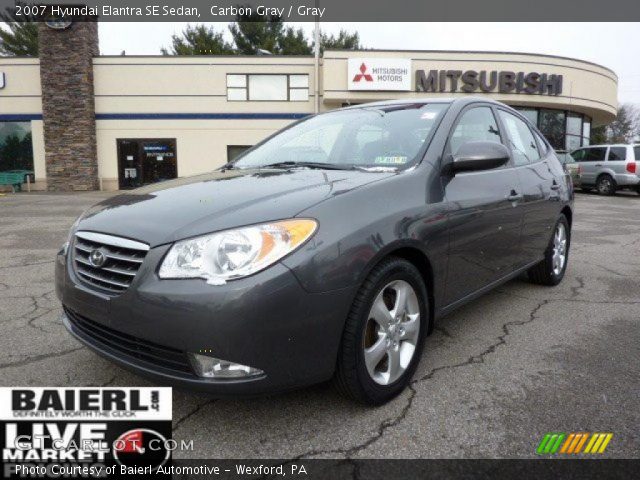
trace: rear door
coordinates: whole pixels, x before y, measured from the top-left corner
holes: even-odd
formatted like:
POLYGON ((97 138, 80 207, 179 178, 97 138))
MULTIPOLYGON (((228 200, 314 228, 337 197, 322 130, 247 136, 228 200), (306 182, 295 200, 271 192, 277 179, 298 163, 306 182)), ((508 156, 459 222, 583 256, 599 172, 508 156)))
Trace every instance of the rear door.
POLYGON ((511 112, 500 108, 499 117, 508 140, 508 144, 522 190, 522 229, 521 242, 522 254, 517 263, 518 268, 541 258, 548 244, 552 229, 557 218, 559 193, 565 178, 555 178, 562 171, 560 165, 551 150, 545 144, 541 144, 536 140, 535 135, 529 126, 523 119, 511 112))
MULTIPOLYGON (((450 304, 480 289, 512 272, 521 254, 520 245, 521 211, 519 207, 521 196, 520 187, 517 175, 511 164, 495 169, 472 172, 465 172, 443 176, 443 187, 448 209, 450 240, 448 268, 445 302, 450 304)), ((492 108, 483 104, 474 104, 461 112, 450 134, 443 158, 448 159, 465 143, 475 141, 489 141, 503 143, 503 138, 492 108)))
POLYGON ((581 183, 583 184, 594 185, 598 174, 603 170, 607 152, 607 147, 590 147, 585 149, 585 154, 584 159, 580 162, 581 168, 581 183))

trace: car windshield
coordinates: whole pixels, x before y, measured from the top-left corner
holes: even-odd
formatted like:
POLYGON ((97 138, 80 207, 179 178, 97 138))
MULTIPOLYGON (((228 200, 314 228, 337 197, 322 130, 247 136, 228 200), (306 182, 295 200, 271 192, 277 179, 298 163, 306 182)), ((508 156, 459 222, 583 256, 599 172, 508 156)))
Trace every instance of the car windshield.
POLYGON ((417 162, 421 148, 449 105, 445 103, 423 104, 425 103, 375 106, 337 111, 312 117, 295 125, 248 151, 233 164, 233 168, 257 168, 273 166, 297 166, 323 168, 384 167, 405 168, 417 162))

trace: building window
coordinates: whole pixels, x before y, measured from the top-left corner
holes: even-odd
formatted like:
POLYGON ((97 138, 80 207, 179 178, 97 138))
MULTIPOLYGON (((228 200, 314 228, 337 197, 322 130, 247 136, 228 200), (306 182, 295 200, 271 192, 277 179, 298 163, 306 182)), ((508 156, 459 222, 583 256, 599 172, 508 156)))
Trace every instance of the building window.
POLYGON ((229 162, 234 160, 242 154, 253 146, 245 145, 227 145, 227 161, 229 162))
POLYGON ((289 97, 290 101, 308 101, 309 93, 309 75, 289 75, 289 97))
POLYGON ((171 179, 177 178, 177 155, 176 140, 172 138, 156 138, 152 139, 116 139, 118 159, 119 179, 119 189, 125 189, 135 188, 145 185, 171 179))
POLYGON ((591 120, 586 117, 585 118, 583 124, 583 129, 582 133, 583 137, 583 145, 586 146, 590 145, 591 124, 591 120))
POLYGON ((517 110, 535 126, 539 125, 538 124, 538 112, 536 109, 526 108, 517 108, 517 110))
POLYGON ((309 76, 305 74, 227 74, 227 97, 229 101, 308 101, 309 93, 309 76))
POLYGON ((540 131, 558 153, 568 152, 584 146, 589 146, 590 142, 591 126, 591 120, 588 116, 576 113, 561 110, 528 108, 522 107, 515 107, 519 112, 537 126, 540 131))
POLYGON ((247 101, 247 75, 227 75, 227 94, 228 100, 233 101, 247 101))
POLYGON ((565 150, 569 151, 573 150, 582 146, 582 116, 577 114, 570 114, 567 116, 565 150))
POLYGON ((565 147, 564 134, 565 136, 565 124, 566 116, 564 111, 543 109, 540 112, 538 127, 543 135, 547 138, 555 150, 564 151, 565 147))
POLYGON ((33 180, 33 156, 31 122, 0 122, 0 172, 5 172, 11 170, 22 170, 30 172, 30 179, 33 180))

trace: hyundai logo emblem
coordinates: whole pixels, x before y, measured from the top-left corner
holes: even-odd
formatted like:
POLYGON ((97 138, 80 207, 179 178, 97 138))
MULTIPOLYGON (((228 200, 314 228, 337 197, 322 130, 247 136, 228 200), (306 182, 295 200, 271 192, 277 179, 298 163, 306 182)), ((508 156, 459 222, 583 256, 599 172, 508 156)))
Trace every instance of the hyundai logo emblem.
POLYGON ((89 257, 89 263, 93 266, 99 268, 100 268, 104 265, 106 261, 106 257, 102 251, 98 249, 95 249, 90 252, 89 257))

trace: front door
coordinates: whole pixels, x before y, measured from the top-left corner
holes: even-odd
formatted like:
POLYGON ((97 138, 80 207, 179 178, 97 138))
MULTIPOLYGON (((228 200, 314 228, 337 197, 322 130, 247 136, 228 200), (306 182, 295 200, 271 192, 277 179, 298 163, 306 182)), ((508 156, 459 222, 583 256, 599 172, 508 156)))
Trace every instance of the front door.
POLYGON ((119 174, 119 189, 128 189, 165 180, 177 178, 177 166, 176 143, 175 139, 117 139, 119 174))
MULTIPOLYGON (((518 177, 511 163, 502 167, 490 170, 474 172, 465 172, 443 177, 445 197, 449 212, 450 243, 445 302, 450 304, 511 273, 521 254, 520 242, 521 228, 521 210, 519 206, 521 195, 518 177)), ((463 143, 475 141, 491 141, 503 143, 493 111, 488 105, 467 109, 461 116, 451 135, 446 152, 453 155, 463 143)))

